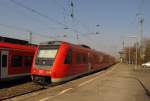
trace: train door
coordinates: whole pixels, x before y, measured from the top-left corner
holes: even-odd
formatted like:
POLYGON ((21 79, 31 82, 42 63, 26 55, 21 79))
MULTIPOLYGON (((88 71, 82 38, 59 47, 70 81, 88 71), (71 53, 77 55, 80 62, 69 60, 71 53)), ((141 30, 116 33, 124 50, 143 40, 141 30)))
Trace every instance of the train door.
POLYGON ((1 51, 1 78, 6 78, 8 75, 8 51, 1 51))

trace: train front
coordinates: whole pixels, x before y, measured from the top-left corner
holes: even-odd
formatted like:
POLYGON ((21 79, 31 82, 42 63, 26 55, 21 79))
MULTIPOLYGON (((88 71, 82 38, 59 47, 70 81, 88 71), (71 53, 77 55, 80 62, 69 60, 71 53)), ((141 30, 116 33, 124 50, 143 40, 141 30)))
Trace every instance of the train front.
POLYGON ((50 44, 46 43, 48 44, 43 44, 39 45, 39 46, 35 54, 33 63, 31 71, 31 76, 33 81, 40 84, 47 84, 51 83, 51 73, 52 69, 55 59, 57 52, 59 48, 59 44, 50 44))

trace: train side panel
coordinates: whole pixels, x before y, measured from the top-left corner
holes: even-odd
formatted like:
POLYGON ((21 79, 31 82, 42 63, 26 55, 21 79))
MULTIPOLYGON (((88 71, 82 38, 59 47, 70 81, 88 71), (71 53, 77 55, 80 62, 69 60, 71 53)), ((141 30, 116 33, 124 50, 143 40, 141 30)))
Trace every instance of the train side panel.
POLYGON ((65 58, 67 55, 67 54, 69 51, 70 50, 68 45, 62 44, 59 49, 57 55, 55 59, 55 61, 51 69, 52 73, 51 71, 51 77, 56 78, 63 78, 69 75, 69 71, 70 65, 69 64, 65 64, 65 58))
POLYGON ((28 45, 21 45, 9 43, 4 42, 0 42, 0 79, 3 80, 11 78, 17 78, 15 77, 25 76, 30 74, 31 65, 32 63, 33 57, 36 47, 28 45))
POLYGON ((87 73, 88 71, 87 65, 86 61, 88 60, 83 60, 83 56, 85 56, 84 59, 86 58, 87 59, 87 54, 82 50, 77 48, 77 47, 69 45, 64 45, 64 46, 62 45, 59 50, 58 54, 57 54, 55 62, 53 66, 52 71, 51 78, 53 82, 55 82, 64 81, 75 77, 76 76, 83 74, 83 73, 87 73), (70 53, 70 57, 69 55, 70 53))
POLYGON ((9 52, 9 58, 8 62, 9 60, 8 67, 8 74, 11 75, 24 74, 28 73, 26 74, 29 74, 31 69, 33 58, 33 56, 34 52, 30 51, 32 52, 23 52, 18 50, 14 51, 16 50, 13 50, 9 52))

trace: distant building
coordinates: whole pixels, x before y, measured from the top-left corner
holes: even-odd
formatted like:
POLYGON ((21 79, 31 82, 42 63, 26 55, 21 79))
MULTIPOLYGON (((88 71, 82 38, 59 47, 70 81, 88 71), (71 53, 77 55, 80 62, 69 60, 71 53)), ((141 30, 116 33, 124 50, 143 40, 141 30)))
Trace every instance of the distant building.
POLYGON ((125 51, 121 50, 120 52, 119 50, 120 57, 120 61, 121 63, 125 63, 126 61, 126 56, 125 51))

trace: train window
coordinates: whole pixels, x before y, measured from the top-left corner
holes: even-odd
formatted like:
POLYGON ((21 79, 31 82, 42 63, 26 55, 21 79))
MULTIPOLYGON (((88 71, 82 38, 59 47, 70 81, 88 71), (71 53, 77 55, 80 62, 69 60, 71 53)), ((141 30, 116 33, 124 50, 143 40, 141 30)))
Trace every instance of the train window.
POLYGON ((72 51, 70 49, 65 59, 64 64, 71 64, 72 62, 72 51))
POLYGON ((7 55, 2 55, 2 67, 5 67, 3 68, 7 67, 7 55))
POLYGON ((81 56, 78 52, 77 57, 77 64, 80 64, 81 62, 81 56))
POLYGON ((11 61, 11 66, 14 67, 21 67, 22 65, 22 56, 17 55, 13 55, 11 61))
POLYGON ((31 56, 25 56, 24 59, 24 66, 26 67, 30 67, 32 65, 32 61, 33 57, 31 56))

